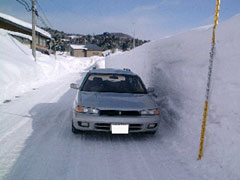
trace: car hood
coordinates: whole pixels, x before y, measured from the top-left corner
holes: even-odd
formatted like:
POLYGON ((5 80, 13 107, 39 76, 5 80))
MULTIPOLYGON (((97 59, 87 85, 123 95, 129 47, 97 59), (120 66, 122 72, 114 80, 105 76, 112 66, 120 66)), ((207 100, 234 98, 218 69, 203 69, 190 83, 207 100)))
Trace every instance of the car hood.
POLYGON ((152 98, 152 97, 147 94, 137 94, 117 93, 109 93, 89 92, 83 92, 79 91, 78 98, 78 105, 79 105, 87 107, 92 107, 97 108, 101 110, 135 110, 152 109, 157 107, 156 104, 152 98))

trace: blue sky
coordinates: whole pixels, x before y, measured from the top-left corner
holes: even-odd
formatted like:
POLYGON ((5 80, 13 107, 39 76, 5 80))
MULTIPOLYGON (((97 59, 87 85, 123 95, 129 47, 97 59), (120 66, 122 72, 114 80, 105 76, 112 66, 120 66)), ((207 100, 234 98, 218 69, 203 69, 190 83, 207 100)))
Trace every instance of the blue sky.
MULTIPOLYGON (((153 40, 184 31, 200 26, 212 24, 213 22, 216 0, 38 0, 38 1, 52 25, 56 29, 71 33, 88 34, 98 34, 104 32, 122 32, 131 35, 135 34, 137 38, 153 40)), ((15 0, 1 0, 0 5, 0 11, 31 23, 31 13, 27 12, 22 5, 15 0)), ((240 0, 222 0, 221 5, 220 22, 230 18, 236 14, 240 14, 240 0)), ((24 0, 30 4, 31 4, 31 0, 24 0)), ((42 12, 39 9, 39 14, 43 16, 42 12)), ((38 25, 43 26, 39 20, 38 25)))

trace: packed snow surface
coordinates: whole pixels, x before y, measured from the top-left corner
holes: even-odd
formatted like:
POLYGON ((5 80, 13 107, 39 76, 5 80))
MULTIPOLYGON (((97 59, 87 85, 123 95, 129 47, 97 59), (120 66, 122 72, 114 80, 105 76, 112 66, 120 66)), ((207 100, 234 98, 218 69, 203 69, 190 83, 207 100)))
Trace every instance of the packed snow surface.
POLYGON ((0 103, 0 179, 12 180, 17 179, 33 180, 38 179, 76 180, 80 179, 99 180, 144 180, 148 179, 157 180, 161 179, 166 180, 186 179, 197 180, 238 180, 240 176, 240 158, 239 154, 240 144, 240 101, 239 64, 240 54, 239 47, 240 37, 239 33, 240 23, 239 15, 219 25, 217 30, 216 55, 214 62, 213 79, 209 113, 207 123, 206 139, 204 149, 204 156, 201 162, 197 160, 201 126, 206 87, 211 36, 211 27, 205 27, 150 43, 144 45, 126 53, 114 54, 106 57, 106 67, 129 68, 141 76, 147 87, 155 87, 156 98, 161 114, 159 131, 153 136, 140 134, 120 135, 113 135, 106 133, 86 133, 74 136, 71 131, 71 110, 76 91, 69 89, 69 83, 74 82, 80 83, 84 73, 94 65, 98 64, 103 68, 104 62, 99 59, 85 59, 58 55, 56 60, 53 56, 38 55, 36 64, 31 55, 31 50, 19 43, 2 30, 0 32, 0 69, 1 99, 11 98, 9 103, 0 103))

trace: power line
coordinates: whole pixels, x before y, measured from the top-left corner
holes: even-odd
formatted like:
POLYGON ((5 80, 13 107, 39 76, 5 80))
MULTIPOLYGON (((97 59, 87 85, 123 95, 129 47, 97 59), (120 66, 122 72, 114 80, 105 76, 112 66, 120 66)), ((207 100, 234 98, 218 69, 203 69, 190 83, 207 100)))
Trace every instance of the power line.
POLYGON ((48 26, 44 20, 40 15, 37 15, 38 18, 45 27, 49 27, 48 26))
POLYGON ((52 29, 53 27, 51 23, 44 12, 39 2, 37 1, 39 0, 36 0, 36 2, 38 6, 44 17, 44 19, 41 17, 40 16, 40 21, 45 23, 43 23, 47 28, 49 26, 46 26, 48 24, 52 29), (46 22, 44 21, 45 18, 46 22))
POLYGON ((31 9, 29 5, 25 0, 15 0, 26 8, 25 9, 29 12, 32 11, 32 7, 31 9))

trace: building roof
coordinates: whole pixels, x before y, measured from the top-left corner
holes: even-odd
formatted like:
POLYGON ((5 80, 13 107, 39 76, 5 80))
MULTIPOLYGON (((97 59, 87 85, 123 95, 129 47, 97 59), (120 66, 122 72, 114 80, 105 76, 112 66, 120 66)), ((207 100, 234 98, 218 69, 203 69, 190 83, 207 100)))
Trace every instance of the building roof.
POLYGON ((89 44, 85 45, 71 45, 69 46, 73 49, 77 49, 75 50, 80 49, 85 50, 89 50, 92 51, 90 50, 96 51, 100 51, 104 50, 100 47, 94 44, 89 44))
MULTIPOLYGON (((0 12, 0 20, 5 20, 6 22, 11 23, 20 27, 23 28, 30 30, 32 30, 32 24, 26 22, 11 16, 0 12)), ((44 36, 48 38, 51 38, 51 35, 47 32, 40 28, 36 26, 36 32, 40 33, 43 37, 44 36)))
POLYGON ((32 36, 27 35, 22 33, 11 31, 3 29, 1 29, 7 32, 9 34, 15 36, 21 37, 29 40, 32 41, 32 36))
POLYGON ((106 68, 102 69, 104 68, 100 69, 102 68, 98 69, 93 69, 88 72, 90 73, 105 74, 117 74, 132 75, 137 75, 129 70, 120 69, 106 68))
POLYGON ((95 44, 88 44, 84 46, 88 49, 86 50, 93 50, 102 51, 103 49, 95 44))
POLYGON ((76 50, 79 49, 83 50, 87 50, 87 48, 85 48, 85 45, 70 45, 71 48, 75 50, 76 48, 76 50))

